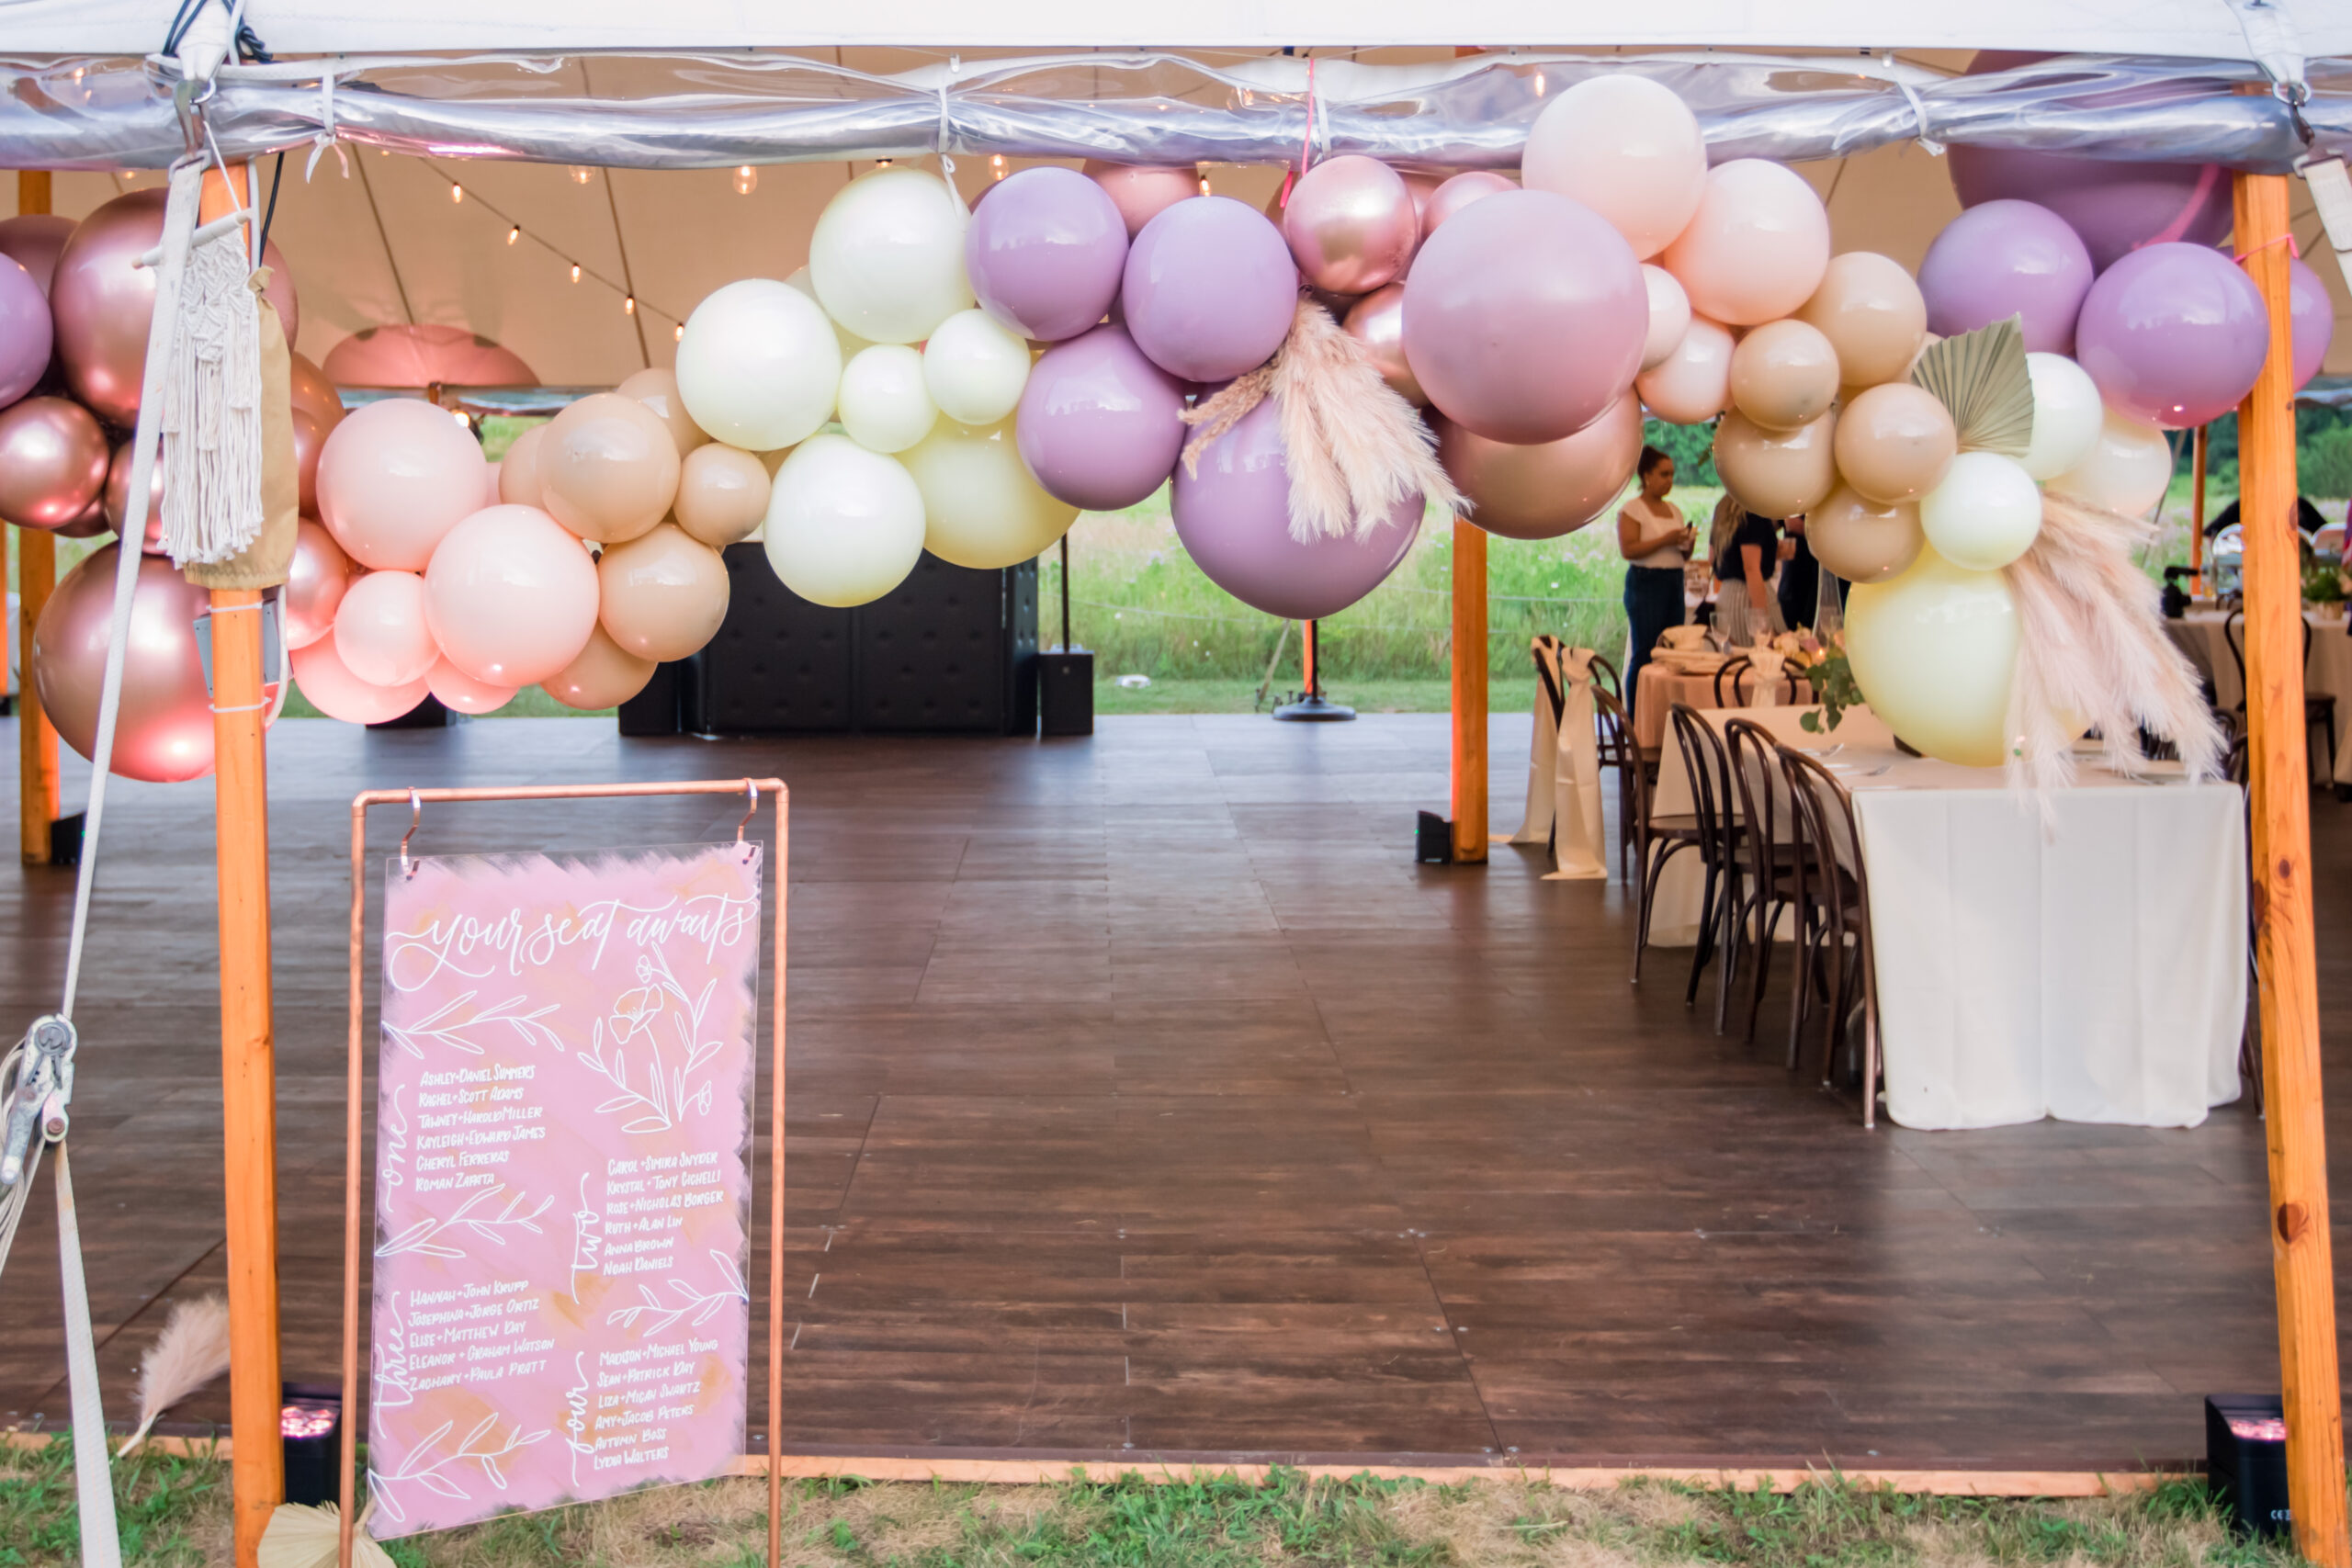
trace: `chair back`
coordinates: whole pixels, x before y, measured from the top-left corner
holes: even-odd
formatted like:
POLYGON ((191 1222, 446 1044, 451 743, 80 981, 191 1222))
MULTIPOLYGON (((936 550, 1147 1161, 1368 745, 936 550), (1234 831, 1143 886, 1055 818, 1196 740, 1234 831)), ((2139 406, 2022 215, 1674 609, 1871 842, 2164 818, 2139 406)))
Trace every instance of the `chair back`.
POLYGON ((2244 613, 2242 608, 2233 608, 2224 619, 2224 639, 2238 672, 2241 693, 2245 694, 2246 670, 2244 649, 2244 613))
POLYGON ((1595 683, 1596 760, 1601 768, 1614 768, 1621 772, 1623 808, 1632 815, 1633 830, 1637 842, 1645 840, 1647 818, 1646 774, 1632 730, 1630 720, 1617 696, 1595 683))
POLYGON ((1743 705, 1739 699, 1739 681, 1742 674, 1753 674, 1752 660, 1742 654, 1727 659, 1716 671, 1712 682, 1714 705, 1719 708, 1743 705), (1726 699, 1725 683, 1727 678, 1731 681, 1730 696, 1726 699))
POLYGON ((1690 780, 1702 856, 1710 865, 1723 865, 1734 835, 1728 761, 1722 739, 1694 707, 1678 702, 1669 708, 1670 725, 1690 780))
POLYGON ((1749 720, 1730 717, 1723 725, 1732 785, 1736 794, 1739 819, 1746 825, 1744 841, 1757 887, 1770 887, 1776 844, 1788 840, 1788 809, 1781 798, 1787 789, 1777 758, 1780 744, 1770 731, 1749 720))
POLYGON ((1591 656, 1590 665, 1596 691, 1603 691, 1622 698, 1623 694, 1622 679, 1616 666, 1599 651, 1595 651, 1591 656))
POLYGON ((1565 695, 1559 674, 1559 658, 1562 645, 1557 637, 1543 633, 1531 638, 1531 656, 1536 671, 1540 690, 1546 700, 1556 724, 1564 710, 1565 695))
POLYGON ((1830 911, 1859 910, 1867 928, 1868 892, 1857 823, 1849 794, 1826 766, 1804 752, 1783 746, 1778 753, 1789 793, 1804 879, 1811 884, 1817 901, 1830 911))

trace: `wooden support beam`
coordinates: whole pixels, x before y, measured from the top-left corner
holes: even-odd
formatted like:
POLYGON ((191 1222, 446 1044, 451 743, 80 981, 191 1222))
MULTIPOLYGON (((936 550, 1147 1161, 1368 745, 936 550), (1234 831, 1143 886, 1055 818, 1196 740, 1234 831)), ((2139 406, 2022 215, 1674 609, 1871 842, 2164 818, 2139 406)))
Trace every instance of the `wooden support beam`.
POLYGON ((2238 412, 2254 902, 2273 1253, 2294 1535, 2302 1556, 2324 1568, 2352 1568, 2352 1540, 2347 1540, 2345 1462, 2332 1268, 2315 965, 2303 647, 2289 293, 2289 194, 2286 175, 2235 175, 2235 245, 2268 307, 2271 346, 2259 379, 2238 412))
MULTIPOLYGON (((17 700, 19 748, 21 860, 28 864, 48 864, 51 857, 51 828, 61 813, 58 737, 41 706, 33 684, 33 630, 56 582, 55 536, 43 529, 17 529, 18 604, 17 650, 19 689, 17 700)), ((46 171, 21 171, 18 175, 17 213, 46 214, 51 210, 51 175, 46 171)))
POLYGON ((1453 525, 1452 577, 1451 710, 1452 717, 1451 803, 1453 859, 1456 863, 1483 863, 1488 859, 1487 714, 1488 710, 1487 558, 1487 534, 1466 519, 1457 518, 1453 525))

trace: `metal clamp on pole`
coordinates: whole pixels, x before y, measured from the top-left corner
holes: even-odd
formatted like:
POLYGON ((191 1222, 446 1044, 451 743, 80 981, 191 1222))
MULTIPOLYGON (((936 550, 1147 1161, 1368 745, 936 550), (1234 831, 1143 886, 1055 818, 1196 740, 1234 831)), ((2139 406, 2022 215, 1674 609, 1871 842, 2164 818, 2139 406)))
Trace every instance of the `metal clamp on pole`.
POLYGON ((37 1019, 17 1048, 17 1061, 0 1124, 0 1188, 14 1188, 24 1178, 33 1149, 36 1132, 44 1143, 61 1142, 67 1130, 77 1034, 70 1021, 54 1014, 37 1019))

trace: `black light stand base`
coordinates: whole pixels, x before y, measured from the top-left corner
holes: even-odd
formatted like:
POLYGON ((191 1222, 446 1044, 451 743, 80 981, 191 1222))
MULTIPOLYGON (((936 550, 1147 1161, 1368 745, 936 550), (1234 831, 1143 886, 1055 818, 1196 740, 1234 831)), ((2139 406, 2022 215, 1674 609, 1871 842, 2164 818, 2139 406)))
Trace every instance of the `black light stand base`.
POLYGON ((1334 722, 1353 720, 1357 716, 1352 708, 1329 702, 1318 694, 1309 694, 1300 700, 1277 707, 1271 716, 1277 720, 1301 722, 1334 722))
POLYGON ((51 824, 51 849, 49 863, 53 866, 79 868, 85 835, 85 812, 74 812, 51 824))
POLYGON ((1050 649, 1036 655, 1039 686, 1040 735, 1049 738, 1091 736, 1094 726, 1093 700, 1094 671, 1092 652, 1083 649, 1050 649))

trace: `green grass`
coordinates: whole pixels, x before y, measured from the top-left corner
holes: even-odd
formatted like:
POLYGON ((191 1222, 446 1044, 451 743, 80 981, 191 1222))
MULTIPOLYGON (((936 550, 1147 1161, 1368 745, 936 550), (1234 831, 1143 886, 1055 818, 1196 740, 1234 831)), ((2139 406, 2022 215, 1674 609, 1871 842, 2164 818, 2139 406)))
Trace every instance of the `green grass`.
MULTIPOLYGON (((116 1464, 114 1473, 118 1522, 124 1562, 164 1568, 194 1568, 209 1560, 200 1540, 213 1517, 225 1508, 227 1466, 212 1460, 185 1458, 146 1448, 116 1464)), ((73 1447, 66 1438, 30 1450, 0 1450, 0 1568, 79 1563, 73 1447)))

